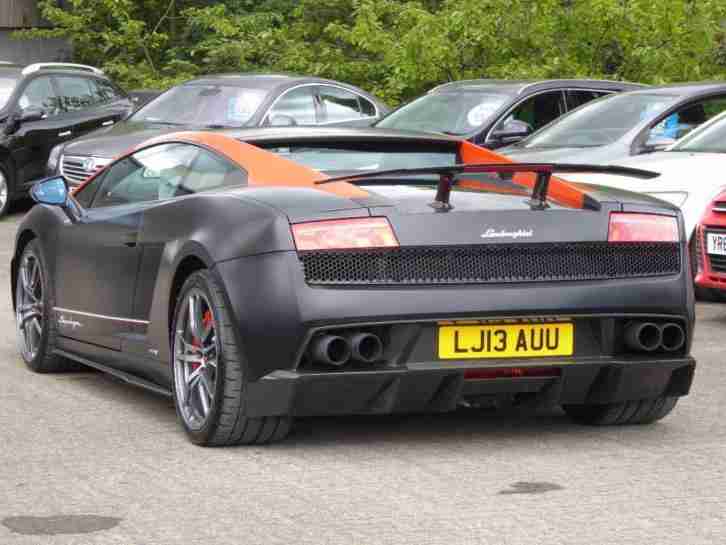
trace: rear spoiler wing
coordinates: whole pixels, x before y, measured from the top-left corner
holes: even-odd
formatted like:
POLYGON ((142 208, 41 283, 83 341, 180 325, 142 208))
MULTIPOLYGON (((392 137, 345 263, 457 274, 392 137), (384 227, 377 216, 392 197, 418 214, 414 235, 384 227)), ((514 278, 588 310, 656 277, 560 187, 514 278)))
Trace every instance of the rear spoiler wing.
POLYGON ((642 179, 652 179, 661 175, 657 172, 613 165, 587 165, 548 163, 483 163, 481 164, 458 164, 450 166, 383 170, 366 173, 335 177, 317 181, 316 184, 325 184, 338 182, 359 183, 363 185, 386 185, 391 183, 387 180, 376 180, 376 178, 388 178, 398 176, 423 175, 428 174, 438 175, 439 179, 435 200, 429 205, 438 210, 451 210, 450 198, 451 188, 457 184, 456 175, 466 173, 535 173, 536 177, 529 203, 532 209, 544 209, 548 207, 547 198, 552 173, 598 173, 619 175, 642 179))

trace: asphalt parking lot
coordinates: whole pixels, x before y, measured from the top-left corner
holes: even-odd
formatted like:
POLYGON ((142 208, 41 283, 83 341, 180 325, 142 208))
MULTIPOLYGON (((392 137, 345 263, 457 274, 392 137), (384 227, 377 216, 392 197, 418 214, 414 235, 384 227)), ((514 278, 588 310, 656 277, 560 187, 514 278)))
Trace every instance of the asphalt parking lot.
POLYGON ((204 449, 189 444, 178 426, 171 401, 128 386, 95 372, 49 375, 31 375, 16 352, 8 275, 13 236, 25 208, 0 221, 0 310, 0 440, 0 544, 77 544, 159 545, 232 544, 593 544, 717 544, 726 542, 726 350, 726 305, 699 304, 694 354, 699 364, 693 390, 663 422, 645 427, 595 429, 577 426, 558 411, 470 411, 434 416, 306 419, 285 443, 263 447, 204 449))

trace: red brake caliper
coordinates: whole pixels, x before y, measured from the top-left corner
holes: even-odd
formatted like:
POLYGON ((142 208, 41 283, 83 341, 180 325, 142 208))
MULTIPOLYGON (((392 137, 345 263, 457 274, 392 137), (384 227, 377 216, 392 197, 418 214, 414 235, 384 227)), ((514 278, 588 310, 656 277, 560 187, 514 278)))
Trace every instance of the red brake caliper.
MULTIPOLYGON (((205 329, 209 327, 212 322, 212 315, 211 310, 208 309, 203 315, 202 324, 205 329)), ((192 345, 197 348, 201 348, 201 341, 198 337, 193 337, 192 341, 192 345)), ((196 370, 201 364, 200 362, 192 362, 191 365, 192 371, 196 370)))

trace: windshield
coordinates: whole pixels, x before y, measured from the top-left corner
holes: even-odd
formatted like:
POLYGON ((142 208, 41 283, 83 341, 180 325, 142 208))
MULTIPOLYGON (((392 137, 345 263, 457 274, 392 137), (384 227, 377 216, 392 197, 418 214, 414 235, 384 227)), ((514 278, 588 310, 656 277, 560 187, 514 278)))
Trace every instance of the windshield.
POLYGON ((198 85, 190 84, 173 88, 143 107, 130 118, 131 121, 152 122, 174 125, 188 125, 212 127, 227 127, 234 128, 244 126, 258 109, 268 92, 268 90, 217 85, 198 85))
POLYGON ((613 143, 642 122, 656 118, 679 98, 674 95, 636 93, 613 95, 590 102, 542 129, 517 146, 525 148, 547 148, 570 147, 581 148, 602 146, 613 143))
POLYGON ((0 76, 0 108, 2 108, 6 105, 8 100, 13 92, 17 83, 17 79, 12 77, 4 76, 0 76))
POLYGON ((427 94, 395 111, 377 123, 376 127, 396 129, 436 132, 458 135, 466 134, 483 125, 498 110, 511 98, 504 94, 466 91, 427 94))
POLYGON ((450 166, 457 163, 457 153, 455 148, 447 149, 435 148, 430 151, 424 151, 405 148, 380 150, 372 149, 353 149, 341 147, 321 146, 309 146, 282 146, 265 148, 269 151, 295 162, 329 174, 339 173, 343 174, 382 170, 410 168, 420 168, 436 166, 450 166))
POLYGON ((726 113, 717 117, 714 122, 706 125, 681 139, 681 140, 668 151, 694 152, 726 153, 726 113))

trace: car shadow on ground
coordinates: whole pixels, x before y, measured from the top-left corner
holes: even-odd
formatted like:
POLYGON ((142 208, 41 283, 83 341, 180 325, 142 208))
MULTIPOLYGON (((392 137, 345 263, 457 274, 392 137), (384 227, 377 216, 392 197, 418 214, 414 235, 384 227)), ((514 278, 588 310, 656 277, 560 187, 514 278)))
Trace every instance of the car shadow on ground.
MULTIPOLYGON (((264 447, 275 449, 301 448, 312 449, 336 446, 360 446, 373 444, 428 445, 434 443, 449 443, 453 446, 461 441, 483 440, 514 445, 521 443, 566 437, 570 445, 574 439, 589 443, 594 437, 626 441, 630 430, 637 433, 639 442, 647 435, 660 436, 668 431, 667 425, 600 428, 583 426, 573 423, 559 407, 541 409, 512 407, 498 409, 481 409, 463 408, 453 412, 434 414, 361 415, 297 418, 289 439, 281 443, 264 447)), ((179 440, 185 440, 178 424, 172 400, 125 383, 101 372, 83 371, 64 375, 63 379, 74 383, 75 387, 94 397, 102 398, 112 405, 123 405, 126 412, 133 413, 178 435, 179 440)))

